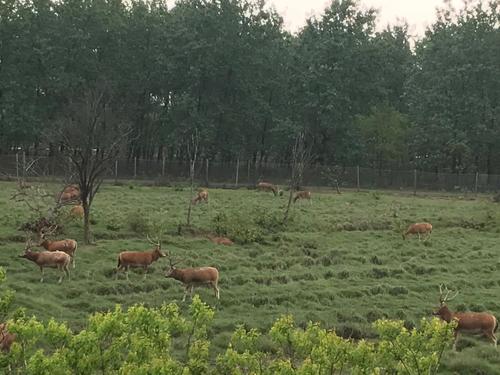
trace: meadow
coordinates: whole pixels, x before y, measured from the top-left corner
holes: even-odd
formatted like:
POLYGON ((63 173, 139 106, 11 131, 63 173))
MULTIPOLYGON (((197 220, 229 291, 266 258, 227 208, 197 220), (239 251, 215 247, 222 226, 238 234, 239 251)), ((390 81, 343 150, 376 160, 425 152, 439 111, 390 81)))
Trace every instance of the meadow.
MULTIPOLYGON (((281 221, 287 198, 249 190, 210 189, 210 203, 194 206, 192 224, 200 230, 179 234, 179 225, 185 223, 189 188, 145 186, 136 184, 104 185, 94 201, 92 220, 96 244, 91 246, 79 245, 76 257, 76 269, 71 271, 71 279, 57 285, 58 272, 47 269, 44 283, 39 283, 40 273, 35 264, 18 257, 24 251, 24 233, 18 230, 32 215, 25 205, 9 200, 17 185, 9 182, 0 182, 0 265, 6 269, 8 278, 6 286, 16 292, 15 305, 42 319, 53 317, 66 322, 74 329, 79 330, 89 313, 108 310, 118 304, 129 306, 136 303, 157 306, 164 302, 180 302, 184 291, 179 282, 163 277, 168 261, 164 258, 153 264, 145 280, 141 271, 131 272, 129 281, 122 273, 115 279, 117 256, 121 250, 147 250, 152 247, 146 240, 146 235, 156 236, 161 229, 162 249, 181 261, 180 266, 216 266, 220 272, 221 300, 217 301, 210 289, 196 289, 197 294, 217 310, 212 331, 214 352, 226 346, 237 323, 265 330, 282 314, 291 313, 300 324, 317 321, 346 337, 375 339, 371 323, 380 318, 402 319, 408 327, 414 326, 422 317, 431 315, 438 305, 438 285, 442 283, 461 292, 449 306, 456 310, 489 311, 500 317, 500 259, 498 255, 498 240, 500 236, 500 211, 489 196, 430 194, 413 195, 397 192, 353 192, 313 191, 313 204, 298 202, 293 208, 289 223, 283 227, 281 221), (434 227, 432 238, 420 242, 416 237, 403 241, 401 234, 408 224, 428 220, 434 227), (238 242, 233 246, 215 245, 204 236, 204 232, 225 233, 238 242)), ((500 373, 500 355, 486 339, 462 335, 458 345, 459 353, 447 352, 442 371, 449 373, 491 374, 500 373)), ((68 218, 65 222, 63 237, 82 240, 82 223, 68 218)), ((57 190, 57 185, 48 185, 48 189, 57 190)))

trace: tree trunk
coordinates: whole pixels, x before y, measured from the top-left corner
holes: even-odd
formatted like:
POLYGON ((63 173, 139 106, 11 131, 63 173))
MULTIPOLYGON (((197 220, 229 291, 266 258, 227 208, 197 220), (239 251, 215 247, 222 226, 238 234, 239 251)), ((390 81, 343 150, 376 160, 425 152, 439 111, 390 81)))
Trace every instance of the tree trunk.
POLYGON ((289 213, 293 197, 293 194, 294 190, 292 185, 294 183, 290 184, 290 188, 289 197, 288 201, 287 206, 284 217, 283 222, 284 223, 286 224, 287 221, 289 216, 289 213))
POLYGON ((91 234, 90 221, 90 206, 88 203, 87 199, 86 199, 82 201, 82 204, 84 212, 84 242, 87 246, 88 245, 92 244, 91 234))

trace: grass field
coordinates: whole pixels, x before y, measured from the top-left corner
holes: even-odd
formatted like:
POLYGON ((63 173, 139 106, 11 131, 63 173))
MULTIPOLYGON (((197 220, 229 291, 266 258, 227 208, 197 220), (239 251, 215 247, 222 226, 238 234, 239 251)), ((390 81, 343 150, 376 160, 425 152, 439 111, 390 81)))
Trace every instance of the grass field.
MULTIPOLYGON (((214 245, 202 236, 176 234, 178 225, 184 223, 189 190, 131 185, 118 186, 106 185, 96 197, 92 219, 97 242, 95 246, 78 246, 77 267, 71 274, 71 280, 58 285, 56 270, 47 270, 44 284, 39 282, 40 273, 35 264, 17 257, 24 250, 23 233, 16 230, 31 217, 26 207, 9 199, 16 184, 3 182, 0 186, 0 266, 6 267, 8 278, 7 286, 16 291, 16 303, 42 319, 53 317, 66 321, 75 329, 81 327, 88 313, 109 309, 116 304, 128 305, 141 302, 151 306, 182 299, 183 289, 179 283, 163 276, 168 261, 160 258, 144 281, 141 271, 131 273, 129 282, 123 275, 114 280, 117 254, 122 250, 146 250, 151 247, 145 239, 147 233, 163 227, 163 249, 184 260, 179 266, 217 266, 220 272, 221 299, 218 303, 209 289, 197 290, 202 298, 217 310, 212 333, 215 351, 226 345, 236 324, 265 329, 282 313, 292 313, 298 322, 319 321, 346 337, 374 337, 370 322, 383 317, 405 320, 410 327, 437 307, 439 282, 458 289, 461 294, 449 305, 454 309, 481 311, 487 310, 500 317, 500 210, 487 196, 473 197, 426 195, 413 196, 394 193, 362 192, 346 192, 340 195, 330 192, 314 193, 313 204, 301 202, 294 207, 290 223, 282 229, 279 224, 287 198, 249 190, 210 190, 210 205, 200 204, 193 210, 193 225, 207 231, 224 230, 241 242, 231 247, 214 245), (402 240, 401 232, 409 222, 428 221, 435 227, 430 241, 402 240), (241 243, 251 239, 258 242, 241 243)), ((491 374, 500 373, 500 356, 486 340, 461 335, 458 354, 447 352, 444 369, 449 373, 491 374)), ((64 237, 82 240, 81 222, 73 221, 66 224, 64 237)))

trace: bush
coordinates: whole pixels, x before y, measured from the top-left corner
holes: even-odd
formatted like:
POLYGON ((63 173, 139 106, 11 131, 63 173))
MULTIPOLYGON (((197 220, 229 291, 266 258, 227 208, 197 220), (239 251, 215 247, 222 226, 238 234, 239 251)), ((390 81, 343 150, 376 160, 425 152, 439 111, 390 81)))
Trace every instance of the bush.
POLYGON ((127 225, 130 230, 137 234, 142 235, 147 234, 150 230, 150 224, 145 213, 140 211, 138 212, 130 212, 126 220, 127 225))

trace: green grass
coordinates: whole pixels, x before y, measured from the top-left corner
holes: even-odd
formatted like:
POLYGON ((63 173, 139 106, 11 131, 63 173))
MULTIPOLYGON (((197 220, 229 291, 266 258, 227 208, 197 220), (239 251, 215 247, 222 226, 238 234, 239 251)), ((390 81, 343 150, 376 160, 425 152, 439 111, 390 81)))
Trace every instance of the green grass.
MULTIPOLYGON (((131 185, 119 186, 105 185, 96 198, 93 211, 94 231, 98 243, 94 246, 78 245, 77 268, 71 273, 71 280, 57 285, 57 271, 47 270, 44 284, 39 282, 40 272, 33 263, 17 257, 24 249, 23 234, 16 229, 31 217, 27 208, 9 199, 15 188, 14 183, 0 183, 0 266, 7 268, 8 286, 16 291, 16 304, 42 319, 53 317, 66 321, 76 330, 82 326, 87 314, 112 308, 116 304, 130 305, 136 303, 157 306, 164 302, 180 302, 184 291, 179 283, 162 276, 168 262, 163 259, 154 264, 146 280, 142 278, 142 271, 131 272, 129 281, 122 275, 115 281, 113 272, 118 252, 125 250, 148 250, 145 233, 163 226, 163 248, 184 261, 179 266, 216 266, 220 272, 221 301, 217 303, 210 289, 197 289, 202 298, 217 310, 213 330, 215 351, 224 346, 237 323, 266 330, 282 313, 292 313, 298 322, 319 321, 343 335, 353 337, 373 337, 371 322, 379 318, 404 319, 410 327, 437 308, 438 284, 443 283, 460 290, 460 294, 451 304, 452 308, 490 311, 500 317, 500 259, 498 255, 500 224, 499 208, 486 196, 475 198, 456 196, 422 195, 415 197, 396 193, 346 192, 340 195, 330 192, 314 193, 312 205, 302 201, 294 207, 290 223, 281 229, 278 222, 287 199, 249 190, 210 190, 210 205, 200 204, 193 209, 193 225, 204 230, 215 230, 215 219, 241 242, 256 237, 259 243, 237 244, 231 247, 214 245, 203 237, 177 235, 178 225, 185 222, 189 190, 131 185), (430 241, 402 240, 401 233, 409 222, 428 221, 435 227, 430 241)), ((486 340, 462 336, 459 346, 461 354, 448 353, 445 359, 446 370, 462 373, 495 373, 500 360, 486 340), (481 364, 475 372, 480 357, 481 364)), ((74 221, 66 225, 64 237, 82 240, 81 223, 74 221)))

